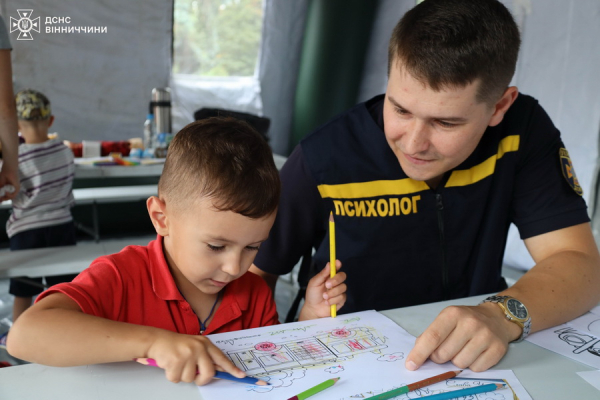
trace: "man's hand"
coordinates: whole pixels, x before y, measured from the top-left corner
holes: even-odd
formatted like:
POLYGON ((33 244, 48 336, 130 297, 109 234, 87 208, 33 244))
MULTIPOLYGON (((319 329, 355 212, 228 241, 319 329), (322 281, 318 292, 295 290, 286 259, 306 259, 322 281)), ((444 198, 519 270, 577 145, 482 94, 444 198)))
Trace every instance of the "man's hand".
MULTIPOLYGON (((338 310, 342 307, 346 300, 346 292, 347 288, 345 283, 343 283, 346 279, 346 274, 343 272, 336 273, 335 277, 330 278, 330 265, 328 262, 324 269, 312 278, 308 283, 305 297, 305 302, 299 316, 299 320, 304 320, 329 317, 331 309, 330 306, 335 304, 338 310)), ((342 265, 340 261, 336 259, 336 271, 340 269, 342 265)))
POLYGON ((19 190, 20 186, 18 171, 14 171, 9 169, 7 165, 2 165, 0 172, 0 202, 7 200, 11 200, 16 197, 19 190))
POLYGON ((493 303, 485 303, 477 306, 451 306, 444 309, 433 322, 417 339, 414 347, 407 357, 406 368, 410 370, 417 370, 429 357, 434 363, 442 364, 450 361, 460 369, 469 368, 475 372, 485 371, 500 361, 507 351, 509 342, 518 338, 521 333, 519 327, 506 319, 500 307, 493 303))

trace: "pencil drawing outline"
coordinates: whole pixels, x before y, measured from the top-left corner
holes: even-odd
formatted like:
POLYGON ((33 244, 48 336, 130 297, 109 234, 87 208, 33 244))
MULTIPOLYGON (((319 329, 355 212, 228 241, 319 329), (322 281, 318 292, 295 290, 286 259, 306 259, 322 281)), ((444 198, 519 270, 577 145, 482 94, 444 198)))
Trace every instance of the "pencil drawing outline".
POLYGON ((336 374, 344 370, 343 362, 359 355, 370 353, 378 355, 376 360, 382 362, 394 362, 404 359, 404 353, 399 351, 389 354, 383 354, 383 350, 388 348, 386 336, 379 335, 375 329, 366 327, 340 327, 306 337, 301 337, 278 342, 266 339, 250 346, 246 344, 242 349, 229 350, 225 353, 235 365, 249 375, 268 381, 272 385, 259 387, 248 387, 248 389, 260 393, 268 392, 277 387, 288 387, 296 380, 304 378, 307 370, 323 366, 325 372, 336 374))
POLYGON ((600 339, 595 336, 583 332, 571 327, 564 327, 554 331, 558 336, 558 338, 567 344, 574 347, 572 351, 573 354, 580 354, 586 352, 595 356, 600 357, 600 339))

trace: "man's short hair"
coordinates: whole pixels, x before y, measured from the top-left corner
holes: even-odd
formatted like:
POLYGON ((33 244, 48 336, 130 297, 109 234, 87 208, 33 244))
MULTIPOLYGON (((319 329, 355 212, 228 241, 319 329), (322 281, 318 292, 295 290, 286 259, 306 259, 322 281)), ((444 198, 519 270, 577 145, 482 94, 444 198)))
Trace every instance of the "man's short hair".
POLYGON ((52 114, 50 102, 46 96, 40 92, 32 89, 25 89, 18 92, 15 96, 17 119, 25 121, 37 121, 46 120, 51 117, 52 114))
POLYGON ((199 198, 210 198, 217 209, 223 211, 232 211, 250 218, 259 218, 268 216, 277 209, 280 193, 280 181, 271 150, 264 138, 247 123, 233 118, 214 117, 191 123, 177 133, 169 146, 163 171, 159 181, 158 190, 160 198, 182 210, 199 198))
POLYGON ((411 76, 437 91, 445 87, 463 87, 479 79, 480 83, 477 95, 477 101, 494 104, 509 85, 515 70, 520 44, 519 30, 509 10, 497 0, 426 0, 407 12, 395 27, 390 40, 388 52, 388 75, 393 67, 404 67, 411 76))

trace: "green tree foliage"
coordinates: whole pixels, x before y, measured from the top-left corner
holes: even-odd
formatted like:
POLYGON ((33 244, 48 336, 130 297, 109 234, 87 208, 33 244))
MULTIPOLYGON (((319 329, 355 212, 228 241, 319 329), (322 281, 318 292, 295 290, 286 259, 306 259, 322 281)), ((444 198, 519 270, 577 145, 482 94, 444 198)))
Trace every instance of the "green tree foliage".
POLYGON ((261 35, 263 10, 262 0, 175 0, 174 17, 174 61, 173 72, 178 73, 205 76, 253 76, 257 62, 261 35))

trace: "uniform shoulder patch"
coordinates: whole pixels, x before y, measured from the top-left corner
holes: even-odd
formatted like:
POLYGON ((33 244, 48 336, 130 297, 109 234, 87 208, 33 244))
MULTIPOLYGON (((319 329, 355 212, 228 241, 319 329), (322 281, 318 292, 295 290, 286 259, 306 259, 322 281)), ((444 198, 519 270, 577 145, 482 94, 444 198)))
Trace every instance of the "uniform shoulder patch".
POLYGON ((565 148, 560 148, 559 152, 560 162, 562 173, 566 180, 569 185, 577 194, 581 196, 583 195, 583 191, 580 185, 576 176, 575 171, 568 152, 565 148))

